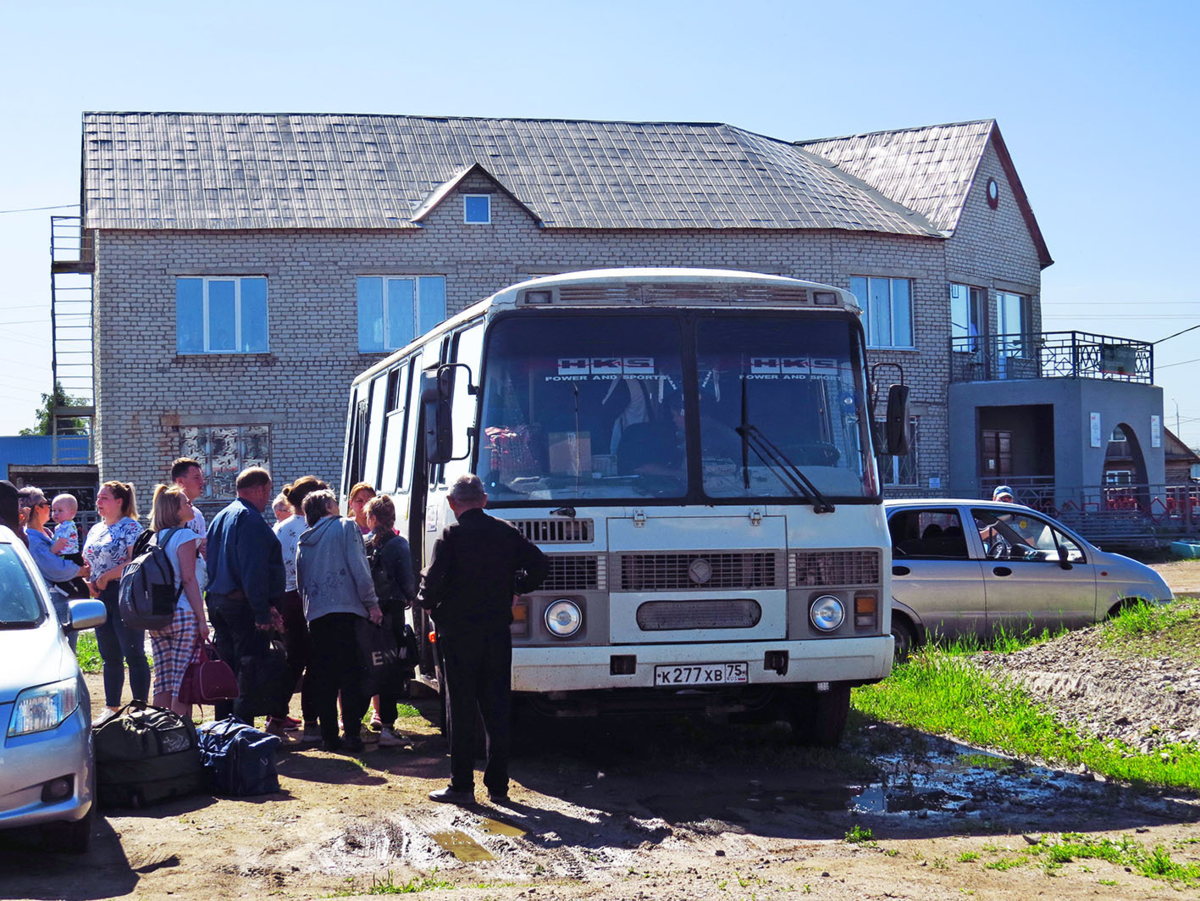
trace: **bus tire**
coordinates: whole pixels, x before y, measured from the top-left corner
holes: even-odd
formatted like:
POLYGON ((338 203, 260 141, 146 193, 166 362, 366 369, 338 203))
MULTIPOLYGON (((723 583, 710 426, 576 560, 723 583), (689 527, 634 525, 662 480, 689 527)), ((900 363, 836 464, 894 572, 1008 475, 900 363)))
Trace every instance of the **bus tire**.
POLYGON ((803 690, 794 695, 790 704, 790 714, 794 743, 802 746, 833 747, 838 744, 844 732, 850 705, 850 686, 833 683, 828 691, 803 690))
POLYGON ((894 662, 898 664, 906 662, 911 654, 917 648, 917 639, 915 631, 908 618, 893 612, 891 626, 891 634, 894 639, 894 662))

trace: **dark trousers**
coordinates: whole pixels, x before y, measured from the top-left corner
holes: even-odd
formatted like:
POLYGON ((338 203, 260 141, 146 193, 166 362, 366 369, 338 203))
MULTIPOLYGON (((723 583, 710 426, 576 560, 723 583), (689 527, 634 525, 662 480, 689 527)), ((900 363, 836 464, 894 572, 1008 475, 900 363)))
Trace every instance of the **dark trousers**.
MULTIPOLYGON (((213 640, 219 657, 231 667, 236 675, 240 676, 241 662, 244 657, 265 655, 269 645, 268 633, 256 629, 254 615, 248 601, 241 598, 235 599, 225 595, 209 593, 206 597, 208 616, 213 628, 213 640)), ((254 715, 248 708, 246 698, 240 697, 232 701, 219 701, 214 704, 214 716, 219 720, 232 715, 248 725, 254 725, 254 715)))
MULTIPOLYGON (((404 694, 391 693, 380 690, 379 695, 379 715, 384 726, 390 726, 394 724, 398 714, 398 704, 402 697, 408 697, 406 682, 404 694)), ((397 643, 397 647, 403 648, 405 639, 404 629, 405 623, 405 608, 401 605, 395 613, 386 613, 383 622, 384 628, 390 629, 397 643)))
POLYGON ((489 792, 507 794, 510 747, 511 686, 512 649, 510 631, 506 629, 437 638, 448 701, 447 727, 451 754, 451 786, 457 790, 472 790, 474 781, 474 761, 476 741, 476 710, 482 716, 486 739, 487 760, 483 781, 489 792))
POLYGON ((148 701, 151 680, 150 669, 145 652, 145 631, 129 629, 121 619, 118 602, 119 582, 114 580, 101 591, 100 598, 104 602, 107 612, 106 621, 95 629, 98 650, 103 662, 103 679, 106 707, 120 707, 125 678, 125 666, 128 665, 131 693, 135 700, 148 701))
POLYGON ((306 671, 311 657, 311 641, 308 624, 304 614, 302 599, 298 591, 291 591, 284 595, 280 610, 284 625, 284 640, 287 651, 287 659, 295 681, 300 684, 302 717, 305 722, 314 722, 318 719, 317 710, 312 695, 312 687, 310 678, 306 671))
POLYGON ((307 678, 312 682, 311 690, 323 740, 337 739, 338 733, 337 701, 340 692, 343 730, 348 738, 358 737, 369 701, 363 690, 361 668, 355 622, 362 618, 353 613, 330 613, 309 622, 311 649, 307 678))

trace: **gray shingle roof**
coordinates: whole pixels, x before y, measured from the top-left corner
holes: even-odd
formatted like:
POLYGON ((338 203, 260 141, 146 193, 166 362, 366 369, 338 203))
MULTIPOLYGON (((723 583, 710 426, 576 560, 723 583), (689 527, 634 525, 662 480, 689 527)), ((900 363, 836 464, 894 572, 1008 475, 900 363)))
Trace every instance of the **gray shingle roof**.
POLYGON ((967 194, 995 123, 991 119, 977 121, 797 142, 799 146, 831 162, 844 172, 862 180, 886 196, 923 215, 936 227, 947 232, 955 230, 967 194))
POLYGON ((94 113, 83 114, 84 222, 87 228, 209 229, 314 228, 419 228, 412 219, 443 184, 478 164, 550 228, 743 228, 869 231, 922 236, 940 234, 933 224, 791 144, 722 124, 647 123, 312 114, 94 113))

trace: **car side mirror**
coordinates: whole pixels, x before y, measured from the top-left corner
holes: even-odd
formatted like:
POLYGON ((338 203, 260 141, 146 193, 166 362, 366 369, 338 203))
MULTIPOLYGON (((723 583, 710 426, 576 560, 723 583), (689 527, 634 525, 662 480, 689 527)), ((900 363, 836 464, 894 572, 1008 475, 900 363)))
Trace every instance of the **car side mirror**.
POLYGON ((65 623, 64 627, 72 631, 81 631, 97 627, 105 622, 107 618, 107 610, 105 604, 98 600, 85 599, 69 601, 68 605, 69 615, 69 622, 65 623))
POLYGON ((1057 551, 1059 564, 1062 569, 1067 570, 1072 569, 1072 565, 1069 560, 1069 552, 1067 548, 1062 546, 1058 546, 1057 551))

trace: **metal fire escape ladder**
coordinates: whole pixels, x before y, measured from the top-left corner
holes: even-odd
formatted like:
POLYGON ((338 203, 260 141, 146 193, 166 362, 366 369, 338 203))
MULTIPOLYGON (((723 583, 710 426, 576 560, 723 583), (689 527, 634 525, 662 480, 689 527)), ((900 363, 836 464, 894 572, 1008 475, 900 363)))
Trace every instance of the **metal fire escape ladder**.
POLYGON ((90 237, 83 232, 81 216, 51 216, 51 277, 52 395, 54 402, 50 418, 54 464, 59 465, 86 465, 94 462, 95 382, 93 328, 93 287, 94 257, 90 237))

